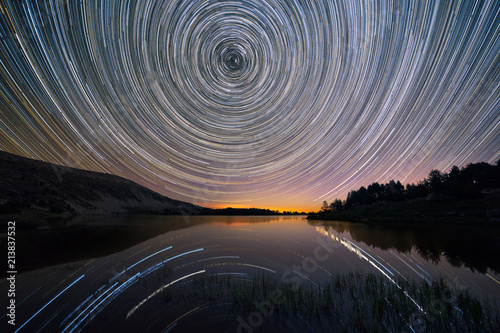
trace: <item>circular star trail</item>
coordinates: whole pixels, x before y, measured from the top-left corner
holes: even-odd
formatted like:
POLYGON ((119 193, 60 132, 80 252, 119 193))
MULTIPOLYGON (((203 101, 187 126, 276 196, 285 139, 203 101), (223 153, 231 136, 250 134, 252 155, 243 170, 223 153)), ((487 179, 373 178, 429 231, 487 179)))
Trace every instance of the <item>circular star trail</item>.
POLYGON ((0 76, 1 138, 0 149, 33 158, 123 176, 174 198, 201 204, 273 207, 310 207, 370 183, 399 179, 404 183, 422 179, 432 168, 448 171, 451 166, 483 161, 493 163, 500 157, 500 3, 496 1, 306 1, 107 1, 3 1, 0 5, 0 76))

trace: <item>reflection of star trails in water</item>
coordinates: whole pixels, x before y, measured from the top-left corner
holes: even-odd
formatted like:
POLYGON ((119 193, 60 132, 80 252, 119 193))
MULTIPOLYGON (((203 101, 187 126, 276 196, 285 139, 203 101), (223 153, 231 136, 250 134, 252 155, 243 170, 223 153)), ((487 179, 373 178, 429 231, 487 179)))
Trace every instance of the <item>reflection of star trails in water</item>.
POLYGON ((487 272, 486 275, 487 276, 490 278, 498 284, 500 284, 500 282, 489 274, 487 272))
POLYGON ((205 273, 205 269, 200 271, 196 272, 189 274, 188 274, 169 283, 157 289, 157 290, 141 301, 129 311, 128 312, 126 318, 127 319, 140 307, 143 305, 150 299, 164 291, 165 289, 174 284, 178 282, 193 276, 199 274, 205 273))
MULTIPOLYGON (((154 264, 130 277, 126 276, 123 280, 116 281, 122 275, 138 264, 160 253, 173 248, 170 246, 146 257, 136 262, 120 273, 117 274, 104 285, 100 288, 92 295, 84 301, 68 316, 61 323, 66 325, 63 331, 69 333, 80 330, 100 312, 117 297, 127 289, 140 281, 145 277, 165 266, 165 264, 175 259, 191 254, 203 251, 203 248, 188 251, 168 258, 154 264), (86 304, 92 300, 89 305, 86 304), (72 319, 67 325, 65 324, 72 319)), ((199 272, 192 274, 199 274, 199 272)))
POLYGON ((85 275, 82 275, 74 281, 68 286, 59 293, 48 302, 42 307, 25 322, 15 331, 16 333, 20 330, 30 321, 36 316, 44 309, 49 305, 56 299, 66 291, 74 285, 83 278, 84 278, 85 275))
POLYGON ((363 1, 348 2, 282 0, 270 1, 106 1, 39 2, 10 0, 0 6, 0 58, 1 150, 52 162, 121 175, 177 199, 224 205, 308 208, 318 202, 344 196, 348 191, 370 183, 400 179, 404 184, 423 179, 432 168, 448 171, 452 166, 481 161, 494 162, 500 157, 500 80, 500 7, 498 1, 485 2, 363 1))
POLYGON ((331 231, 329 236, 329 232, 316 226, 316 231, 325 236, 329 237, 329 240, 336 241, 341 244, 345 247, 351 252, 355 253, 359 258, 365 260, 372 266, 377 270, 383 274, 386 278, 398 288, 402 290, 404 294, 421 312, 426 313, 423 309, 422 306, 417 303, 416 300, 411 297, 406 290, 405 290, 392 278, 396 275, 372 256, 355 244, 344 237, 337 236, 331 231), (392 277, 387 274, 389 273, 392 277))

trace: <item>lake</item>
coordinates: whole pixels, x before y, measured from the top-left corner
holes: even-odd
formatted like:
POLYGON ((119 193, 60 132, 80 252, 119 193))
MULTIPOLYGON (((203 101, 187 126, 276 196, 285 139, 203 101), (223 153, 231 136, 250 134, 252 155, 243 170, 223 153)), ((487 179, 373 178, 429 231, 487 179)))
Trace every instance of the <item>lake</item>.
MULTIPOLYGON (((270 330, 271 321, 266 314, 276 307, 248 309, 234 308, 224 286, 232 289, 234 281, 249 281, 269 278, 296 286, 317 286, 332 279, 334 275, 351 273, 374 274, 389 285, 405 280, 431 283, 442 278, 455 288, 469 291, 478 297, 500 305, 500 281, 498 252, 494 252, 495 244, 476 245, 468 237, 370 226, 345 222, 307 221, 304 216, 202 217, 156 216, 136 216, 132 217, 53 222, 40 230, 17 230, 18 272, 15 279, 16 324, 13 331, 26 332, 109 332, 113 331, 142 332, 262 332, 270 330), (218 294, 205 295, 207 290, 218 294), (208 289, 212 285, 219 289, 208 289)), ((284 331, 318 331, 299 318, 287 319, 284 331)), ((12 331, 4 311, 1 321, 2 332, 12 331)), ((3 290, 8 290, 9 282, 5 278, 0 282, 3 290)), ((4 305, 9 301, 5 292, 0 296, 4 305)), ((267 306, 273 299, 273 294, 269 293, 267 306)))

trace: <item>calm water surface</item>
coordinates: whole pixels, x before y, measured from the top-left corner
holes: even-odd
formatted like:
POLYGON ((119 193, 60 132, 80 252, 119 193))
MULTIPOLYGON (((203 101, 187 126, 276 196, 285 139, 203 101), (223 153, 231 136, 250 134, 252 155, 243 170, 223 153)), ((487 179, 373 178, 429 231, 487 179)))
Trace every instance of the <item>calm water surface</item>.
MULTIPOLYGON (((141 332, 223 331, 236 332, 238 327, 237 315, 227 310, 227 304, 184 304, 182 299, 173 302, 165 299, 165 293, 171 288, 188 288, 191 280, 213 276, 249 279, 259 275, 271 275, 284 282, 313 285, 329 280, 333 274, 354 272, 371 273, 384 277, 389 284, 400 278, 431 282, 442 277, 458 288, 471 290, 475 294, 500 304, 500 277, 495 267, 496 258, 492 255, 491 266, 482 254, 477 268, 467 260, 467 243, 455 244, 458 250, 443 249, 449 242, 429 235, 406 231, 387 230, 342 222, 309 222, 303 217, 167 217, 149 216, 87 221, 76 226, 69 225, 55 230, 40 231, 47 237, 20 242, 27 272, 19 271, 16 277, 16 329, 20 332, 110 332, 114 331, 141 332)), ((6 327, 6 314, 2 312, 1 327, 6 327)), ((3 290, 7 290, 8 281, 4 279, 0 282, 3 290)), ((2 304, 7 304, 7 294, 2 293, 2 304)))

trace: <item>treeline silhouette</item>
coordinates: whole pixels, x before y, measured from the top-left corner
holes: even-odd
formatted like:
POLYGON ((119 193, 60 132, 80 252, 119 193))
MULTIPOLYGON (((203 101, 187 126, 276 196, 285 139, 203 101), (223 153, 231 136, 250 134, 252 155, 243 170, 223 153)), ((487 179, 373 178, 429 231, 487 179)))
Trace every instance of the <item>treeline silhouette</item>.
POLYGON ((472 199, 482 197, 481 191, 488 188, 500 188, 500 160, 498 160, 496 166, 483 162, 472 164, 472 163, 461 169, 454 165, 447 174, 435 169, 430 172, 427 178, 420 181, 416 184, 407 184, 406 187, 399 181, 392 180, 385 184, 379 184, 377 181, 365 187, 363 186, 357 190, 353 190, 349 192, 345 200, 336 199, 329 204, 327 201, 323 201, 323 206, 318 214, 324 214, 338 212, 350 209, 358 205, 366 205, 384 201, 390 201, 395 202, 427 197, 432 194, 444 195, 462 199, 472 199))
POLYGON ((238 208, 226 207, 228 208, 216 209, 206 208, 201 210, 198 215, 219 215, 223 216, 244 215, 250 216, 253 215, 306 215, 306 212, 290 211, 285 211, 281 212, 277 210, 264 209, 258 208, 238 208))

